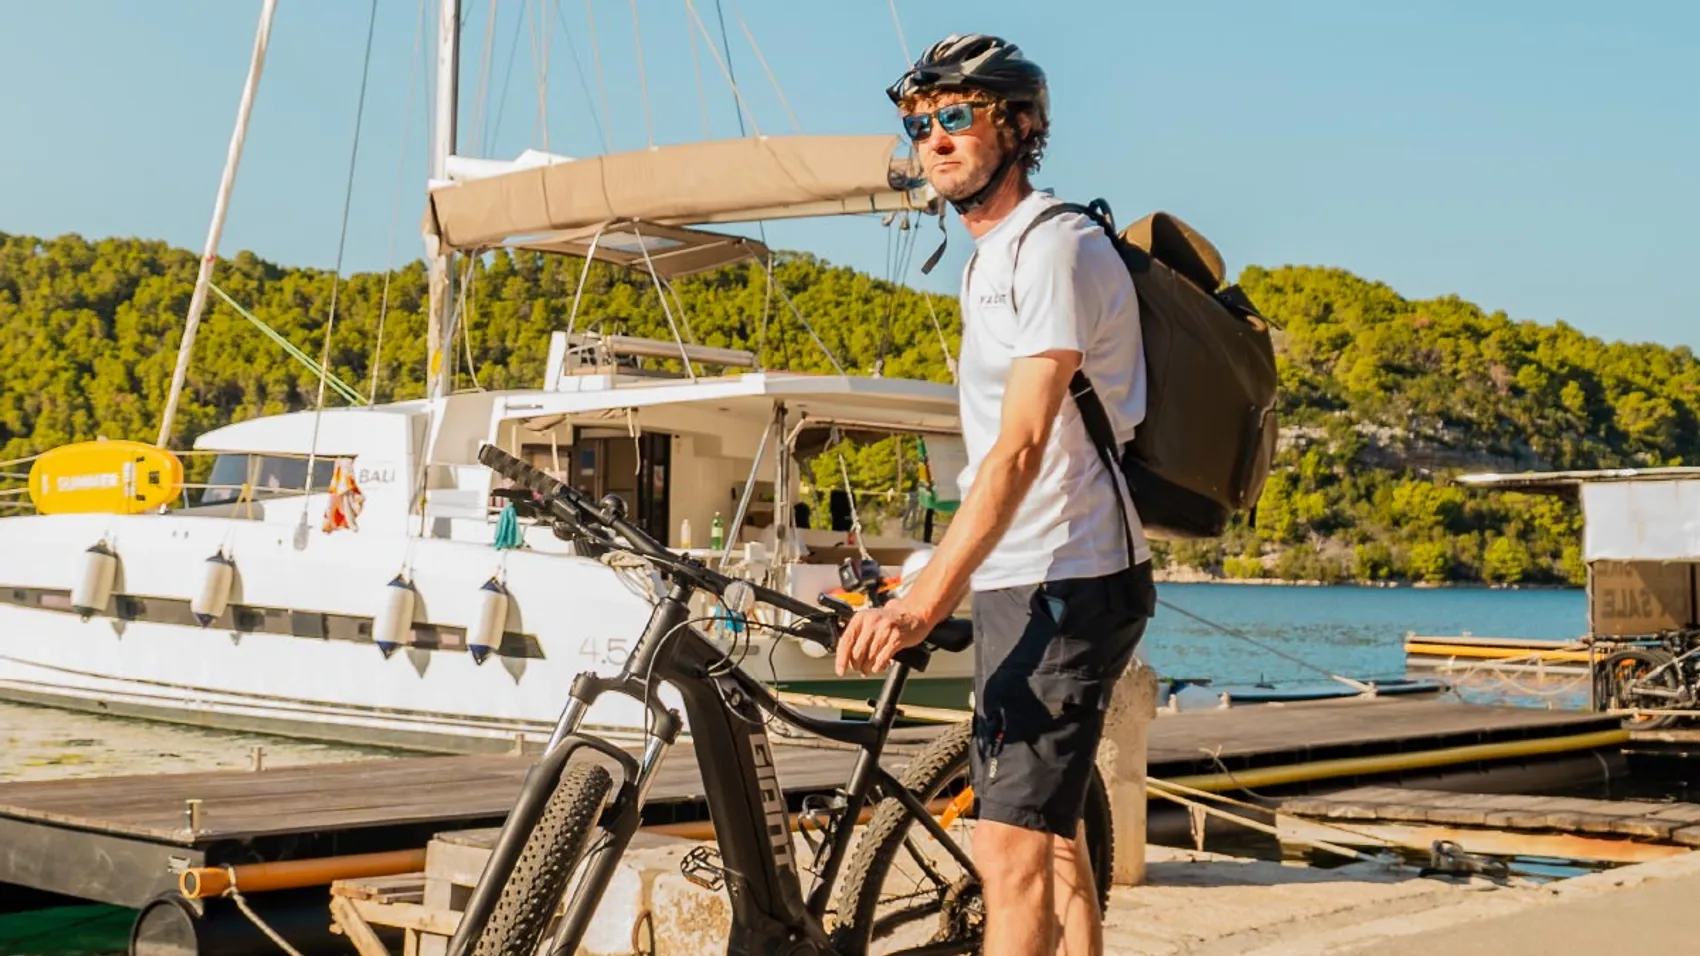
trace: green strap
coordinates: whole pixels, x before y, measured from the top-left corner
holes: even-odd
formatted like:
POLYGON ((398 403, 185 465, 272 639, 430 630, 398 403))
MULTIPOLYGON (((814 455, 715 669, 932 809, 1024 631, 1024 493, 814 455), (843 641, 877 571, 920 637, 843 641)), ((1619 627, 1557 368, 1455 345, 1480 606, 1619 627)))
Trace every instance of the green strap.
POLYGON ((215 285, 209 282, 209 288, 227 304, 254 325, 291 355, 316 374, 323 376, 331 387, 348 402, 355 405, 365 405, 369 404, 358 392, 334 375, 327 374, 317 362, 274 330, 215 285))

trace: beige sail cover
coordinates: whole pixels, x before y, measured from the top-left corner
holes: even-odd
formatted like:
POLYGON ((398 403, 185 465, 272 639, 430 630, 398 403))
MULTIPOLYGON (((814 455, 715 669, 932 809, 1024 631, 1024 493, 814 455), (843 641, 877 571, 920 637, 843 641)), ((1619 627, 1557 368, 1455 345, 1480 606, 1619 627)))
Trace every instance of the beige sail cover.
POLYGON ((862 135, 842 136, 799 135, 710 141, 584 158, 440 186, 429 191, 424 232, 438 240, 443 251, 504 245, 528 245, 551 234, 578 231, 616 221, 633 220, 678 225, 874 212, 923 207, 928 201, 916 187, 920 169, 895 136, 862 135))

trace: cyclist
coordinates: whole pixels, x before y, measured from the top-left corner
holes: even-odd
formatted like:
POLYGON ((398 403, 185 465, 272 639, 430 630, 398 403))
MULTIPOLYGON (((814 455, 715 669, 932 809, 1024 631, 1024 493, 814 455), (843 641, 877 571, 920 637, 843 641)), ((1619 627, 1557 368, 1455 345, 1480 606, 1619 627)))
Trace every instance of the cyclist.
POLYGON ((984 954, 1101 953, 1101 920, 1079 823, 1110 690, 1129 661, 1155 606, 1148 545, 1118 470, 1107 469, 1089 440, 1067 386, 1081 368, 1102 400, 1120 442, 1127 442, 1145 413, 1146 384, 1136 296, 1129 273, 1100 226, 1084 215, 1061 213, 1024 236, 1017 269, 1015 242, 1054 197, 1031 186, 1051 129, 1046 74, 1014 45, 995 36, 952 35, 931 46, 888 90, 935 192, 951 202, 977 247, 963 279, 960 414, 969 461, 959 481, 967 495, 935 553, 905 598, 854 615, 838 647, 837 672, 882 670, 898 650, 920 643, 972 588, 976 665, 972 780, 979 807, 973 846, 987 913, 984 954))

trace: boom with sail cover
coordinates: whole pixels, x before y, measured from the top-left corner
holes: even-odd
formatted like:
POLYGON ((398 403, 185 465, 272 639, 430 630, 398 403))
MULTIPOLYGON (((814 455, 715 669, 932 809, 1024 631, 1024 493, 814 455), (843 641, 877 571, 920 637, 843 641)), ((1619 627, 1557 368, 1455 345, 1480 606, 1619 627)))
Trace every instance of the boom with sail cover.
POLYGON ((511 245, 525 247, 546 246, 555 235, 583 235, 615 221, 636 221, 675 226, 908 210, 933 211, 936 200, 912 157, 902 154, 898 137, 879 135, 799 135, 707 141, 551 163, 463 181, 433 183, 422 222, 427 245, 441 252, 511 245))

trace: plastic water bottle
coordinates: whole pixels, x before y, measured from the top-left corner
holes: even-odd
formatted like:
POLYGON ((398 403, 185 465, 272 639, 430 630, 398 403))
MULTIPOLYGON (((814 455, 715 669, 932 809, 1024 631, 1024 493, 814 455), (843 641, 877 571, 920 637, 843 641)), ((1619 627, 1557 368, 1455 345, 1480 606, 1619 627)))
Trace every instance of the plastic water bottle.
POLYGON ((692 537, 690 520, 687 518, 681 520, 679 535, 679 547, 682 549, 688 549, 692 548, 692 537))
POLYGON ((721 514, 716 511, 711 524, 710 548, 716 551, 722 550, 724 543, 724 527, 721 514))

